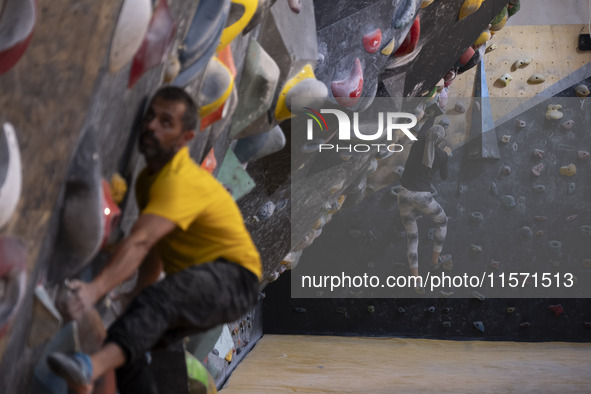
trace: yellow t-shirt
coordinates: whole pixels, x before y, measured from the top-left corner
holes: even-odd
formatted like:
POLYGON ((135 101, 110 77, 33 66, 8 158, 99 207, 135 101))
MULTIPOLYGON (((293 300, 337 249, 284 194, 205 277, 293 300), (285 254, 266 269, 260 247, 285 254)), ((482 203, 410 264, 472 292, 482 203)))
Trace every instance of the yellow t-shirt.
POLYGON ((195 163, 191 158, 187 147, 183 147, 158 173, 150 176, 145 168, 139 175, 136 184, 136 197, 141 213, 158 215, 175 223, 177 227, 157 243, 156 250, 163 261, 165 273, 173 273, 193 265, 212 261, 221 258, 237 263, 251 271, 260 278, 262 274, 262 269, 259 254, 244 223, 240 210, 227 190, 210 174, 195 163))

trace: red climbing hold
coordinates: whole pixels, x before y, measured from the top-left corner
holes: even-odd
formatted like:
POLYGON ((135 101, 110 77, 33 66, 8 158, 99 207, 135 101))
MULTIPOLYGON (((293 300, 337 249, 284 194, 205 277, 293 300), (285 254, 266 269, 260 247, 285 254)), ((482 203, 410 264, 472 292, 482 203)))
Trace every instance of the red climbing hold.
POLYGON ((11 0, 0 2, 0 74, 7 72, 19 61, 25 52, 32 38, 33 33, 37 18, 37 4, 35 0, 11 0))
POLYGON ((547 217, 543 216, 535 216, 534 219, 538 221, 542 222, 547 220, 547 217))
POLYGON ((128 84, 128 88, 131 88, 140 78, 144 73, 150 69, 159 65, 165 61, 168 53, 174 41, 177 30, 177 25, 171 13, 166 1, 158 1, 148 28, 141 46, 134 57, 130 73, 128 84))
POLYGON ((564 309, 562 305, 560 304, 556 304, 558 305, 551 305, 547 308, 550 310, 557 316, 560 316, 564 311, 564 309))
POLYGON ((530 327, 530 323, 528 322, 523 322, 520 324, 520 328, 528 328, 530 327))
POLYGON ((369 53, 373 53, 377 52, 381 44, 381 40, 382 36, 381 30, 378 28, 372 32, 363 36, 363 45, 365 49, 369 53))
POLYGON ((103 247, 107 242, 111 233, 117 226, 121 215, 121 211, 117 204, 113 201, 109 183, 104 179, 102 179, 102 184, 103 200, 102 207, 103 211, 104 227, 104 232, 102 242, 103 247))
POLYGON ((361 94, 363 87, 363 72, 360 60, 356 58, 348 78, 340 81, 335 81, 331 83, 331 91, 337 102, 341 105, 347 107, 351 107, 356 104, 361 94))
POLYGON ((208 171, 209 173, 213 173, 213 172, 217 166, 217 161, 215 157, 215 153, 214 148, 212 148, 201 164, 201 167, 208 171))
POLYGON ((458 62, 460 66, 463 66, 467 64, 474 55, 475 53, 474 49, 472 47, 468 47, 468 48, 462 55, 459 59, 458 62))
POLYGON ((419 40, 420 34, 420 18, 417 16, 411 28, 403 41, 398 49, 394 54, 394 56, 403 56, 412 53, 415 49, 419 40))

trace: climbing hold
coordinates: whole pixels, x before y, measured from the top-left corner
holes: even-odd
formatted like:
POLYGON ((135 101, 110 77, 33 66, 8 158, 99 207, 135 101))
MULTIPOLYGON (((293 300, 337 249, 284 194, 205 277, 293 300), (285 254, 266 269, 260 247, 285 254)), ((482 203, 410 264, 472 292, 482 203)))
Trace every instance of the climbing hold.
POLYGON ((534 216, 534 219, 540 222, 543 222, 547 220, 547 217, 543 216, 534 216))
POLYGON ((483 294, 476 291, 472 291, 472 296, 482 302, 483 302, 487 299, 486 298, 483 294))
POLYGON ((585 85, 577 85, 579 86, 575 87, 575 94, 579 97, 585 97, 589 96, 590 92, 589 88, 585 85))
POLYGON ((576 189, 576 184, 574 183, 569 183, 568 186, 567 193, 570 195, 574 194, 574 193, 576 189))
POLYGON ((572 163, 567 166, 560 167, 560 174, 563 175, 570 177, 574 176, 576 173, 576 166, 572 163))
POLYGON ((424 308, 424 310, 422 311, 427 312, 434 313, 436 311, 436 307, 434 306, 429 306, 431 307, 424 308))
POLYGON ((290 10, 298 15, 302 8, 302 4, 301 0, 288 0, 288 3, 290 10))
POLYGON ((394 52, 394 56, 400 57, 407 55, 411 53, 415 50, 419 40, 420 36, 420 18, 417 16, 411 27, 398 49, 394 52))
POLYGON ((586 268, 591 268, 591 259, 583 259, 581 262, 582 266, 586 268))
POLYGON ((442 326, 448 328, 452 326, 451 321, 442 321, 442 326))
POLYGON ((527 226, 522 226, 518 232, 518 233, 521 238, 525 240, 531 240, 533 237, 533 232, 531 228, 527 226))
POLYGON ((520 324, 520 328, 528 328, 530 327, 530 323, 528 322, 523 322, 521 323, 520 324))
POLYGON ((570 222, 575 220, 578 216, 579 215, 571 215, 567 217, 566 216, 565 220, 570 222))
POLYGON ((484 0, 465 0, 460 9, 459 14, 459 19, 457 20, 461 20, 472 14, 478 10, 484 0))
POLYGON ((546 114, 546 119, 551 120, 558 120, 562 118, 563 117, 563 113, 558 110, 562 109, 562 105, 558 104, 549 104, 548 107, 546 114))
POLYGON ((152 18, 152 2, 149 0, 124 0, 113 35, 109 58, 109 72, 115 73, 134 57, 136 51, 140 48, 152 18))
POLYGON ((498 188, 495 182, 492 182, 490 186, 490 190, 492 195, 498 195, 498 188))
POLYGON ((466 108, 465 104, 461 102, 457 102, 454 107, 454 110, 459 113, 465 113, 467 109, 466 108))
POLYGON ((510 135, 503 135, 501 138, 501 142, 506 143, 508 143, 510 141, 511 137, 510 135))
POLYGON ((378 165, 377 160, 378 159, 374 158, 372 159, 371 159, 369 164, 367 168, 367 173, 369 174, 374 173, 377 169, 378 165))
POLYGON ((545 167, 543 163, 540 163, 536 165, 532 168, 532 174, 536 176, 540 176, 545 167))
POLYGON ((492 44, 486 48, 485 53, 488 54, 488 53, 493 51, 497 49, 497 45, 496 44, 492 44))
POLYGON ((5 225, 12 216, 20 199, 22 186, 22 175, 21 158, 19 146, 16 136, 16 132, 11 123, 3 123, 0 138, 0 146, 6 146, 5 150, 0 158, 0 169, 6 172, 0 188, 0 228, 5 225))
MULTIPOLYGON (((239 34, 243 31, 253 17, 257 9, 258 0, 231 0, 232 3, 240 6, 238 7, 232 7, 231 10, 230 15, 228 15, 227 22, 232 21, 232 23, 226 26, 225 25, 215 52, 220 52, 225 47, 239 34), (239 15, 235 15, 235 11, 241 14, 239 15)), ((300 0, 296 0, 291 2, 296 4, 300 0)))
POLYGON ((587 237, 591 237, 591 225, 584 225, 580 227, 580 231, 583 236, 587 237))
POLYGON ((489 263, 490 268, 497 270, 500 268, 500 262, 493 259, 491 259, 491 261, 489 263))
POLYGON ((555 304, 557 305, 551 305, 547 308, 555 314, 555 316, 560 316, 564 311, 564 309, 562 305, 560 304, 555 304))
POLYGON ((441 297, 448 298, 452 296, 453 296, 454 292, 453 291, 449 292, 448 292, 441 290, 440 289, 439 293, 441 297))
POLYGON ((545 78, 543 75, 536 73, 529 77, 527 81, 529 85, 530 84, 539 84, 545 82, 545 78))
POLYGON ((457 194, 461 195, 462 194, 467 190, 467 188, 466 184, 462 183, 459 183, 457 189, 457 194))
POLYGON ((457 75, 457 73, 455 69, 452 69, 446 73, 443 78, 444 82, 444 87, 449 87, 457 75))
POLYGON ((264 205, 260 207, 256 214, 257 218, 261 220, 265 220, 272 216, 275 210, 275 205, 272 201, 267 201, 264 205))
POLYGON ((337 200, 330 203, 330 210, 326 213, 331 214, 336 213, 342 206, 343 202, 345 201, 346 195, 344 194, 342 194, 337 200))
POLYGON ((517 69, 526 67, 531 63, 532 59, 530 58, 526 59, 521 59, 514 62, 510 70, 514 72, 518 70, 517 69))
POLYGON ((540 230, 536 232, 536 236, 540 238, 544 236, 544 232, 540 230))
POLYGON ((509 18, 519 11, 520 9, 520 0, 510 0, 509 4, 507 5, 508 11, 508 16, 509 18))
POLYGON ((4 236, 0 238, 0 288, 2 292, 0 299, 0 339, 4 335, 19 309, 26 293, 27 269, 27 251, 23 242, 16 238, 4 236))
POLYGON ((245 163, 259 159, 279 151, 285 147, 286 141, 285 135, 279 126, 275 126, 274 128, 267 132, 256 134, 238 139, 233 149, 236 156, 241 163, 245 163))
POLYGON ((505 73, 497 80, 502 86, 507 87, 508 85, 512 80, 513 79, 511 75, 507 73, 505 73))
POLYGON ((470 246, 470 252, 474 254, 478 254, 482 253, 483 250, 481 246, 480 245, 472 244, 470 246))
POLYGON ((128 88, 132 87, 146 71, 161 64, 169 57, 167 55, 170 50, 176 36, 177 26, 166 1, 160 1, 157 4, 142 43, 133 59, 128 84, 128 88))
POLYGON ((474 327, 481 332, 484 332, 485 330, 484 325, 482 321, 474 321, 473 324, 474 327))
POLYGON ((503 176, 509 176, 511 173, 511 167, 507 166, 505 166, 501 169, 501 173, 499 173, 503 176))
POLYGON ((373 313, 371 314, 375 313, 375 306, 371 305, 368 305, 367 310, 368 313, 373 313))
POLYGON ((456 67, 464 66, 475 56, 475 52, 473 48, 470 46, 461 56, 458 60, 456 64, 456 67))
POLYGON ((590 157, 590 153, 586 151, 577 151, 578 158, 582 160, 588 160, 590 157))
POLYGON ((483 44, 488 41, 491 37, 491 33, 489 30, 485 30, 485 32, 484 30, 475 42, 474 42, 473 46, 476 47, 477 47, 483 44))
POLYGON ((396 42, 395 38, 392 38, 381 51, 382 54, 388 56, 392 54, 394 49, 395 43, 396 42))
POLYGON ((544 151, 539 149, 534 149, 533 154, 536 158, 541 159, 543 158, 544 151))
POLYGON ((178 56, 173 54, 169 54, 165 62, 164 69, 164 74, 163 78, 165 83, 169 83, 173 81, 178 75, 181 69, 181 64, 178 56))
POLYGON ((470 217, 470 222, 478 224, 484 221, 484 217, 482 213, 480 212, 472 212, 471 216, 470 217))
POLYGON ((520 120, 516 120, 515 123, 516 127, 521 128, 525 128, 527 124, 526 121, 520 120))
POLYGON ((450 254, 446 254, 441 256, 440 255, 439 262, 444 270, 451 271, 453 268, 453 264, 452 255, 450 254))
POLYGON ((397 7, 393 16, 392 21, 392 26, 396 29, 400 29, 408 25, 416 14, 417 4, 417 0, 409 0, 405 2, 406 7, 397 7))
POLYGON ((406 313, 406 309, 403 307, 398 307, 398 310, 397 308, 398 313, 402 314, 406 313))
POLYGON ((234 79, 229 68, 217 57, 213 56, 206 66, 202 84, 197 96, 197 101, 199 105, 199 116, 203 118, 213 113, 225 103, 230 95, 234 87, 234 79))
POLYGON ((450 125, 450 120, 449 118, 444 116, 440 119, 439 124, 440 125, 445 129, 447 130, 447 129, 450 125))
POLYGON ((303 252, 303 251, 299 250, 301 251, 293 251, 288 253, 284 258, 281 264, 282 264, 287 267, 287 269, 291 270, 295 268, 296 267, 303 252))
POLYGON ((505 195, 501 197, 500 201, 503 208, 507 209, 511 209, 515 207, 516 206, 516 202, 513 196, 509 195, 505 195))
POLYGON ((340 81, 333 81, 331 84, 331 90, 337 102, 344 107, 351 107, 356 104, 361 94, 363 87, 363 72, 361 63, 358 57, 356 58, 348 78, 340 81))
POLYGON ((506 313, 510 314, 514 313, 516 308, 514 307, 507 307, 506 309, 506 313))
POLYGON ((321 82, 316 80, 315 77, 312 66, 310 64, 306 64, 297 74, 285 83, 277 100, 275 111, 275 117, 279 122, 290 118, 293 116, 288 107, 288 97, 301 95, 305 97, 318 98, 325 98, 328 93, 325 86, 321 82), (295 88, 306 81, 304 85, 300 85, 304 88, 298 95, 289 92, 294 88, 297 93, 299 88, 295 88), (315 81, 313 82, 307 81, 309 79, 315 81))
POLYGON ((297 313, 306 313, 307 311, 307 309, 302 307, 294 307, 293 310, 297 313))
POLYGON ((32 38, 37 18, 37 10, 36 6, 37 2, 33 0, 2 0, 0 3, 0 75, 12 69, 21 58, 29 45, 32 38))
POLYGON ((548 242, 548 246, 550 247, 550 250, 556 253, 560 253, 562 245, 563 244, 559 241, 555 240, 552 240, 548 242))
POLYGON ((563 122, 561 125, 562 128, 566 130, 570 130, 574 127, 575 123, 574 120, 570 120, 563 122))
POLYGON ((420 7, 423 8, 425 8, 434 2, 434 0, 423 0, 420 7))
POLYGON ((381 40, 382 36, 381 30, 378 28, 372 32, 367 34, 363 36, 363 41, 362 39, 364 49, 369 53, 373 53, 377 52, 381 44, 381 40))
POLYGON ((491 22, 491 28, 490 26, 491 33, 494 32, 501 30, 505 25, 507 21, 508 17, 507 7, 504 7, 491 22))
POLYGON ((120 204, 123 200, 128 189, 126 180, 118 173, 114 173, 111 178, 110 183, 111 198, 116 204, 120 204))
POLYGON ((585 327, 587 328, 591 328, 591 322, 584 322, 585 327))

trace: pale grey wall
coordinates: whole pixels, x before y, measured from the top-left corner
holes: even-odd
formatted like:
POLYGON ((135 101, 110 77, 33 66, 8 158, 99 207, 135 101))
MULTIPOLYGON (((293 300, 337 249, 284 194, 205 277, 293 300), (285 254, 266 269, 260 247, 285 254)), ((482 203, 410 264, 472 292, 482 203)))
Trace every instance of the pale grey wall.
POLYGON ((589 0, 521 0, 521 10, 508 21, 507 25, 553 25, 576 24, 588 24, 589 20, 589 0))

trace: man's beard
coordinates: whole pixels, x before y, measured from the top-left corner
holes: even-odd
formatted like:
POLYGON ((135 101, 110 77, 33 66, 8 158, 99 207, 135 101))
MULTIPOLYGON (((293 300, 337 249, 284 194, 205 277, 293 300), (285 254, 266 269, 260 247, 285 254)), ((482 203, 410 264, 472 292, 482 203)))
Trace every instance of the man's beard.
POLYGON ((176 153, 175 148, 165 149, 161 146, 157 139, 148 131, 143 131, 140 135, 138 146, 139 150, 144 156, 147 162, 157 164, 162 164, 168 162, 176 153), (144 139, 148 141, 149 142, 144 142, 144 139))

